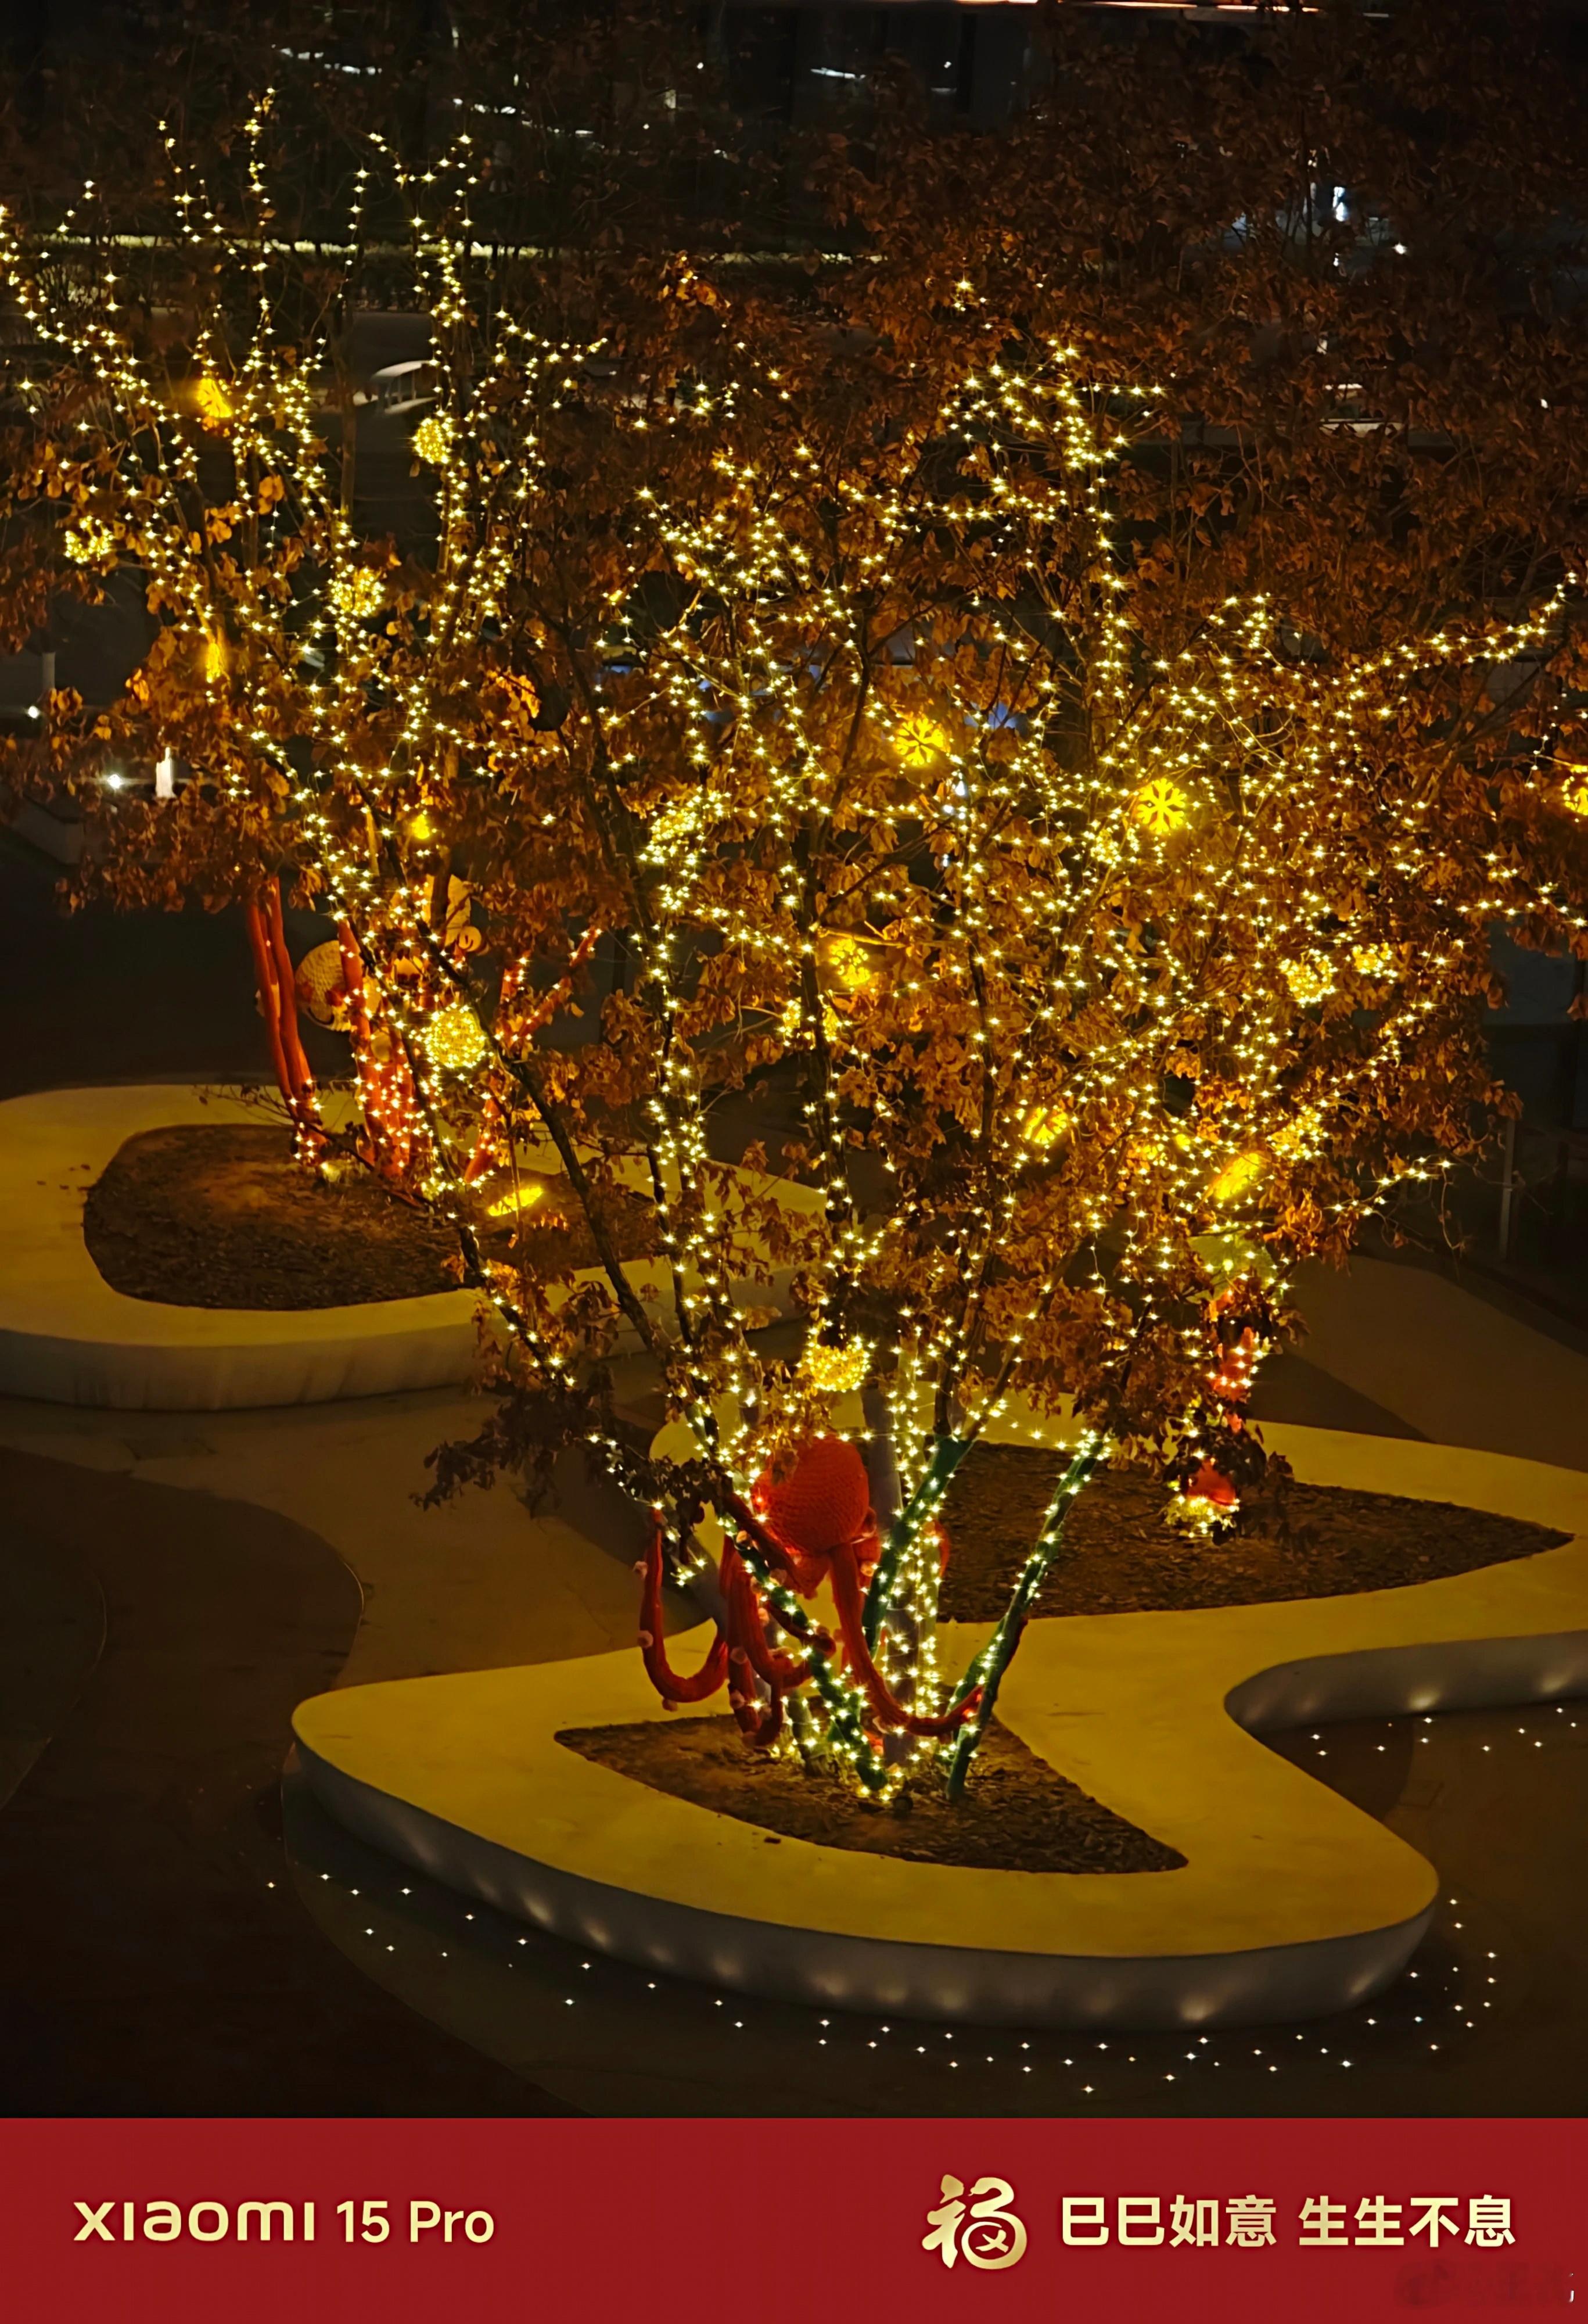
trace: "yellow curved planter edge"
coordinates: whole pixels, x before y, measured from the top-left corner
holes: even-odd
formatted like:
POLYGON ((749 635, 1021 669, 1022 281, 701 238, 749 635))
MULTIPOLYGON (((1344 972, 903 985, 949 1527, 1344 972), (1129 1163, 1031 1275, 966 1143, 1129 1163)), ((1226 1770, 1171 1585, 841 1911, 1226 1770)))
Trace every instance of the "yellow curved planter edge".
MULTIPOLYGON (((62 1089, 0 1101, 0 1393, 108 1408, 219 1409, 320 1401, 454 1383, 469 1377, 476 1354, 477 1296, 466 1289, 350 1305, 282 1311, 190 1307, 133 1298, 115 1290, 101 1277, 83 1241, 81 1194, 131 1136, 170 1125, 257 1122, 262 1117, 233 1091, 159 1084, 62 1089)), ((671 1287, 656 1262, 640 1261, 626 1269, 648 1306, 669 1309, 671 1287)), ((757 1180, 794 1208, 820 1207, 820 1194, 772 1180, 757 1180)), ((760 1296, 779 1304, 787 1276, 741 1287, 747 1303, 760 1296)), ((530 1163, 555 1169, 558 1160, 549 1146, 530 1163)), ((581 1269, 575 1281, 598 1279, 600 1268, 581 1269)), ((335 1120, 335 1094, 326 1096, 327 1118, 335 1120)), ((620 1343, 638 1343, 627 1326, 620 1343)))
MULTIPOLYGON (((1318 1956, 1290 2002, 1242 1992, 1225 1976, 1216 1996, 1053 2002, 1059 2022, 1204 2022, 1298 2014, 1342 2004, 1393 1975, 1419 1935, 1437 1889, 1435 1868, 1389 1830, 1270 1751, 1232 1717, 1228 1700, 1260 1674, 1294 1669, 1316 1704, 1317 1669, 1348 1674, 1351 1707, 1391 1711, 1468 1701, 1550 1699, 1588 1687, 1588 1476, 1480 1452, 1309 1429, 1268 1431, 1306 1479, 1493 1509, 1576 1536, 1564 1547, 1447 1580, 1360 1595, 1216 1609, 1046 1619, 1032 1624, 1006 1682, 999 1713, 1023 1740, 1102 1802, 1188 1858, 1173 1873, 1060 1875, 939 1867, 781 1840, 598 1766, 555 1741, 562 1729, 665 1717, 633 1652, 338 1691, 301 1705, 294 1724, 311 1778, 332 1811, 456 1884, 611 1950, 766 1990, 800 1990, 788 1965, 790 1941, 894 1964, 887 1975, 831 1970, 807 1982, 809 1997, 987 2016, 989 1992, 1019 1987, 1022 2015, 1041 2015, 1028 1971, 1039 1961, 1108 1967, 1249 1963, 1257 1986, 1296 1948, 1318 1956), (900 1967, 910 1949, 939 1964, 919 1991, 900 1967), (753 1929, 778 1932, 781 1966, 758 1966, 753 1929), (665 1934, 646 1945, 634 1907, 650 1907, 665 1934), (515 1880, 511 1867, 542 1869, 549 1882, 515 1880)), ((946 1666, 974 1651, 986 1629, 950 1624, 942 1640, 946 1666)), ((705 1651, 705 1627, 675 1642, 681 1666, 705 1651)))
POLYGON ((449 1382, 465 1377, 474 1355, 474 1296, 463 1290, 356 1305, 278 1311, 187 1307, 126 1296, 103 1280, 83 1241, 81 1195, 129 1137, 165 1125, 257 1121, 261 1115, 231 1093, 177 1085, 142 1084, 56 1090, 0 1102, 0 1390, 50 1401, 115 1408, 210 1409, 325 1400, 449 1382))

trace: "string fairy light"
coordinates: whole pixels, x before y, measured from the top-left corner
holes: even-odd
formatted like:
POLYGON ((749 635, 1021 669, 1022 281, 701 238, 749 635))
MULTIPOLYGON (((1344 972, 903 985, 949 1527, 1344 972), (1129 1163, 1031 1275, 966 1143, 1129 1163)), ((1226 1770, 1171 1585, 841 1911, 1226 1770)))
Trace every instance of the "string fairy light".
MULTIPOLYGON (((1232 1522, 1256 1440, 1243 1416, 1254 1370, 1279 1335, 1287 1268, 1438 1173, 1449 1111, 1419 1066, 1486 989, 1489 923, 1531 913, 1573 941, 1588 928, 1551 866, 1533 876, 1482 785, 1445 785, 1447 688, 1463 669, 1554 651, 1576 605, 1572 576, 1516 622, 1456 624, 1365 654, 1298 655, 1267 596, 1216 603, 1176 637, 1152 636, 1133 590, 1111 478, 1162 412, 1160 390, 1093 379, 1062 340, 998 345, 892 382, 911 424, 856 433, 761 347, 725 337, 690 393, 637 379, 605 343, 555 340, 520 319, 471 223, 479 162, 468 141, 417 175, 375 139, 352 189, 351 239, 382 187, 407 207, 413 304, 429 318, 437 398, 411 442, 436 519, 433 561, 418 576, 357 535, 317 411, 330 353, 289 343, 262 253, 264 99, 247 125, 252 231, 233 236, 167 138, 179 239, 222 286, 192 353, 216 394, 179 408, 127 326, 113 277, 63 295, 12 218, 0 215, 0 270, 35 333, 93 392, 95 420, 64 463, 62 555, 99 575, 136 567, 159 613, 160 746, 204 773, 185 791, 267 871, 289 863, 334 918, 368 1160, 452 1229, 521 1390, 555 1399, 579 1439, 656 1513, 671 1571, 703 1582, 711 1515, 748 1624, 735 1707, 776 1752, 831 1758, 881 1801, 929 1773, 961 1784, 1078 1491, 1107 1459, 1168 1462, 1173 1515, 1209 1539, 1232 1522), (939 1592, 955 1475, 992 1428, 1066 1443, 1064 1473, 990 1642, 956 1675, 940 1669, 939 1592), (759 1480, 832 1432, 855 1434, 897 1485, 869 1566, 860 1642, 834 1646, 755 1503, 759 1480), (785 1061, 801 1091, 788 1180, 721 1161, 711 1131, 723 1096, 785 1061), (566 477, 592 442, 632 481, 571 615, 561 599, 566 477), (645 1351, 688 1452, 638 1452, 594 1399, 593 1370, 622 1333, 645 1351), (549 1163, 597 1260, 537 1274, 498 1226, 535 1205, 549 1163), (583 1005, 601 929, 620 930, 625 974, 588 1044, 541 1040, 554 1010, 583 1005), (802 1326, 794 1352, 762 1339, 775 1276, 802 1326), (626 1255, 612 1224, 629 1205, 644 1213, 643 1258, 626 1255)), ((1543 805, 1560 787, 1520 751, 1514 779, 1543 805)), ((132 742, 143 713, 135 689, 115 716, 132 742)))

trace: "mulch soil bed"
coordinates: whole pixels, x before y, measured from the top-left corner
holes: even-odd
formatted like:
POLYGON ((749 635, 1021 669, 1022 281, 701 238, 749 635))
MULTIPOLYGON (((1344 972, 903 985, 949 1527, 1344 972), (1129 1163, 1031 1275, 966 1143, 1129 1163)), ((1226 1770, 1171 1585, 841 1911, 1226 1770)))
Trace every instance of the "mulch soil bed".
MULTIPOLYGON (((1569 1536, 1537 1525, 1451 1505, 1344 1488, 1291 1483, 1288 1501, 1289 1538, 1259 1532, 1204 1545, 1188 1541, 1164 1523, 1165 1486, 1144 1471, 1104 1470, 1088 1484, 1066 1519, 1062 1543, 1036 1601, 1037 1615, 1072 1615, 1204 1608, 1332 1596, 1414 1584, 1524 1557, 1558 1545, 1569 1536)), ((939 1606, 943 1618, 973 1621, 997 1619, 1039 1529, 1062 1456, 1043 1447, 982 1444, 972 1449, 955 1479, 945 1508, 952 1547, 939 1606)))
POLYGON ((748 1748, 733 1718, 720 1716, 660 1720, 563 1732, 555 1739, 581 1755, 654 1788, 765 1829, 769 1845, 784 1837, 923 1863, 1049 1873, 1152 1872, 1180 1868, 1186 1858, 1105 1807, 1060 1775, 995 1720, 977 1756, 962 1802, 951 1805, 935 1783, 916 1784, 884 1810, 864 1804, 839 1777, 804 1770, 797 1759, 773 1758, 748 1748))
MULTIPOLYGON (((184 1306, 296 1311, 383 1301, 455 1289, 460 1280, 456 1239, 449 1231, 393 1195, 374 1174, 346 1161, 330 1181, 312 1178, 294 1163, 289 1133, 266 1124, 198 1124, 158 1128, 129 1138, 87 1194, 83 1229, 87 1252, 111 1288, 134 1298, 184 1306)), ((522 1213, 519 1231, 506 1220, 485 1238, 493 1256, 515 1259, 538 1275, 595 1263, 593 1242, 558 1179, 546 1178, 541 1200, 522 1213)), ((610 1223, 622 1258, 640 1255, 649 1216, 638 1202, 625 1206, 610 1223)))

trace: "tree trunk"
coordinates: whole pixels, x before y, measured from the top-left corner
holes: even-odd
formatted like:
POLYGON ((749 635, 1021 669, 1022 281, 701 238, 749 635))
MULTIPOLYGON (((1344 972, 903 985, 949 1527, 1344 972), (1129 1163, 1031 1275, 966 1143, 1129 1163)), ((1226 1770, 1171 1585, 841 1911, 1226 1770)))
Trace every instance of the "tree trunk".
POLYGON ((259 897, 248 900, 244 911, 262 1012, 276 1078, 292 1122, 297 1159, 310 1173, 317 1170, 326 1142, 313 1076, 299 1036, 294 974, 286 937, 279 879, 271 878, 259 897))

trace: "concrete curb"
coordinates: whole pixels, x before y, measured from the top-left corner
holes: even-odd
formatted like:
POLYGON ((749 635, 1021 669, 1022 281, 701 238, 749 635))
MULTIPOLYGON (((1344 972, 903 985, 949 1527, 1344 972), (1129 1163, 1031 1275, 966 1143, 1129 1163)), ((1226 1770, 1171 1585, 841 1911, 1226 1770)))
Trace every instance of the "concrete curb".
POLYGON ((269 1311, 188 1308, 126 1297, 103 1281, 82 1240, 81 1194, 130 1136, 167 1124, 256 1120, 238 1100, 221 1093, 206 1102, 194 1089, 153 1084, 53 1091, 0 1102, 0 1392, 57 1403, 126 1409, 193 1410, 312 1403, 454 1383, 467 1378, 475 1352, 474 1296, 466 1291, 317 1310, 269 1311))
MULTIPOLYGON (((466 1290, 347 1306, 286 1311, 204 1309, 132 1298, 114 1290, 99 1274, 83 1241, 81 1195, 129 1137, 159 1126, 258 1120, 233 1093, 146 1084, 60 1090, 0 1102, 0 1393, 93 1407, 170 1410, 240 1408, 325 1402, 461 1383, 475 1363, 477 1298, 466 1290)), ((674 1314, 671 1286, 659 1261, 640 1259, 624 1269, 649 1311, 667 1320, 674 1314)), ((791 1272, 785 1267, 731 1286, 739 1304, 785 1307, 791 1272)), ((817 1191, 768 1180, 792 1210, 821 1208, 817 1191)), ((620 1351, 638 1347, 635 1329, 624 1321, 616 1336, 620 1351)), ((558 1167, 550 1146, 531 1157, 537 1167, 558 1167)), ((574 1283, 601 1278, 601 1268, 578 1269, 574 1283)))

